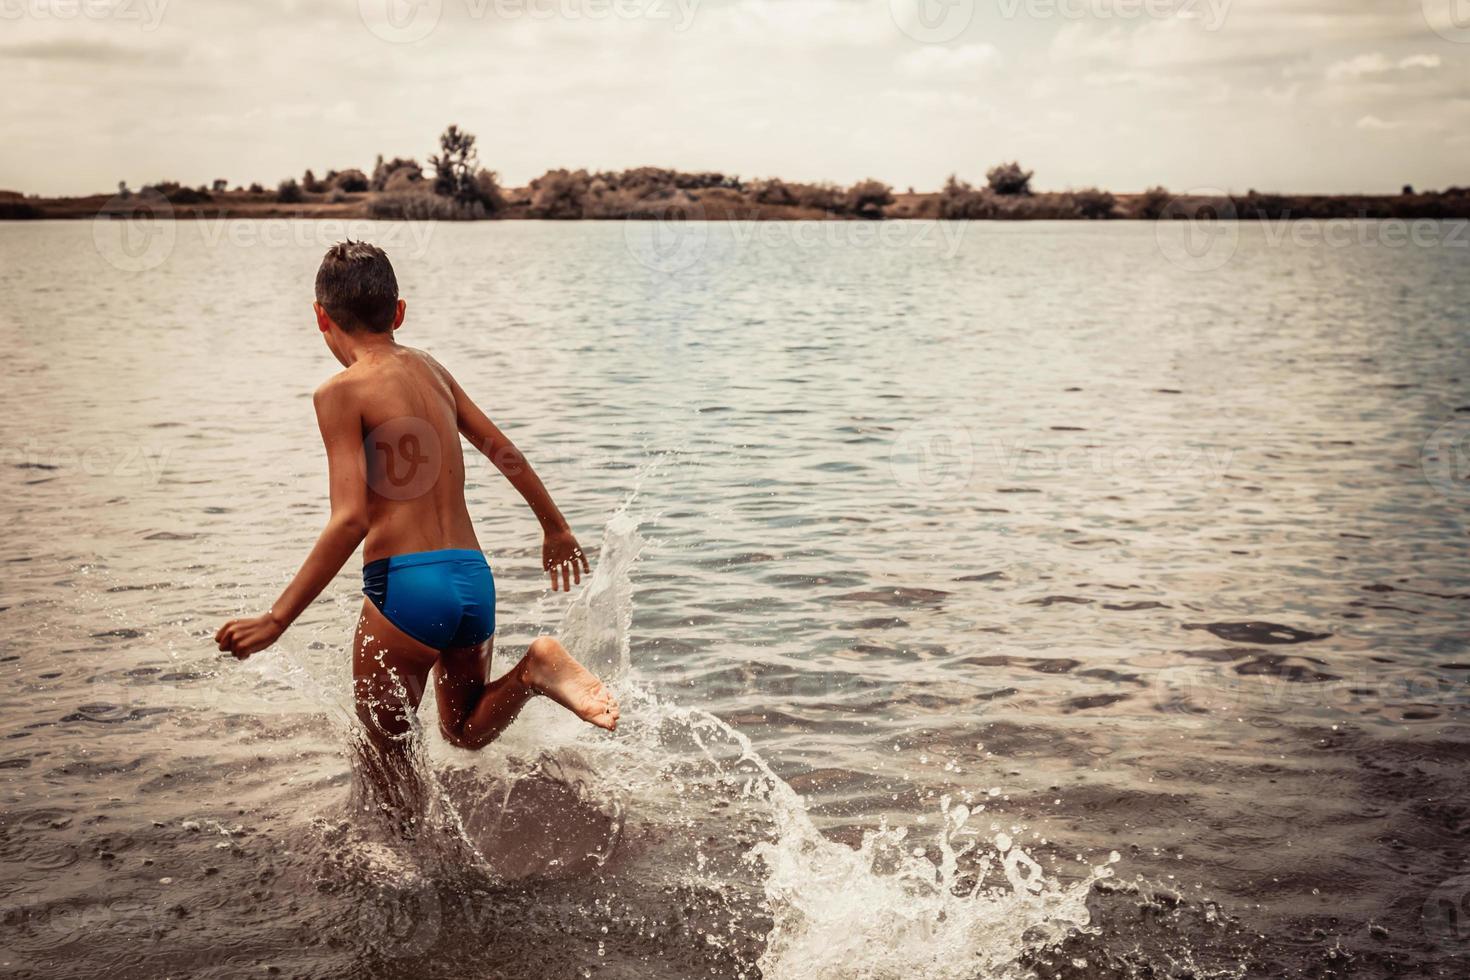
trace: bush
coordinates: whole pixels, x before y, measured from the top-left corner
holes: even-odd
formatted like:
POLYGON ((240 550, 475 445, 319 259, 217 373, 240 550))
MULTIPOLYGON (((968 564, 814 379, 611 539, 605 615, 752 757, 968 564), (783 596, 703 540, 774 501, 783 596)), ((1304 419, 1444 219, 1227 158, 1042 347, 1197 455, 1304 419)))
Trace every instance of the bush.
POLYGON ((304 195, 301 187, 294 178, 289 178, 280 182, 277 189, 276 198, 279 203, 293 204, 300 203, 304 200, 304 195))
POLYGON ((774 178, 767 180, 757 181, 752 184, 750 190, 752 199, 759 204, 782 206, 793 206, 797 204, 797 196, 789 186, 779 179, 774 178))
POLYGON ((1134 211, 1138 217, 1147 220, 1157 220, 1163 217, 1168 206, 1172 200, 1172 196, 1168 190, 1161 186, 1155 186, 1146 190, 1140 195, 1134 211))
POLYGON ((349 169, 332 175, 329 183, 335 190, 348 193, 368 191, 370 185, 367 177, 361 170, 349 169))
POLYGON ((388 192, 370 198, 367 207, 369 218, 385 220, 476 220, 488 217, 485 208, 479 201, 466 203, 425 190, 388 192))
POLYGON ((421 172, 415 169, 401 168, 387 175, 385 183, 381 190, 387 192, 398 192, 410 190, 427 186, 421 172))
POLYGON ((996 217, 996 206, 990 195, 951 175, 940 192, 938 204, 938 217, 942 219, 963 220, 990 219, 996 217))
POLYGON ((531 193, 530 210, 533 216, 550 219, 573 219, 582 217, 586 209, 591 180, 586 170, 570 171, 557 168, 530 182, 531 193))
POLYGON ((815 184, 796 184, 792 186, 799 207, 821 210, 834 213, 840 213, 845 202, 845 196, 842 190, 832 183, 817 183, 815 184))
POLYGON ((338 204, 343 203, 349 200, 348 194, 340 188, 334 188, 327 194, 327 202, 333 204, 338 204))
POLYGON ((317 179, 311 169, 307 169, 304 173, 301 182, 301 189, 307 193, 323 193, 327 189, 325 184, 321 181, 317 179))
POLYGON ((406 187, 423 179, 422 169, 416 160, 409 158, 396 158, 385 163, 379 154, 370 183, 370 189, 374 191, 392 190, 393 186, 406 187))
POLYGON ((254 194, 261 194, 265 193, 263 186, 257 182, 254 182, 249 185, 248 192, 254 194))
POLYGON ((171 204, 195 204, 211 201, 212 197, 209 191, 202 187, 197 189, 184 186, 172 181, 161 181, 143 189, 160 195, 171 204))
POLYGON ((505 208, 506 202, 500 187, 497 173, 487 169, 480 169, 475 176, 475 184, 480 202, 485 208, 488 213, 497 213, 505 208))
POLYGON ((1112 218, 1116 202, 1115 196, 1109 192, 1094 188, 1088 188, 1075 192, 1072 196, 1074 205, 1079 216, 1084 219, 1093 220, 1112 218))
POLYGON ((885 207, 895 203, 891 186, 871 178, 858 182, 848 189, 846 197, 846 204, 849 210, 860 217, 873 219, 882 218, 885 207))
POLYGON ((1011 196, 1031 195, 1030 182, 1034 172, 1023 170, 1016 161, 996 166, 987 171, 987 180, 991 190, 1000 195, 1011 196))

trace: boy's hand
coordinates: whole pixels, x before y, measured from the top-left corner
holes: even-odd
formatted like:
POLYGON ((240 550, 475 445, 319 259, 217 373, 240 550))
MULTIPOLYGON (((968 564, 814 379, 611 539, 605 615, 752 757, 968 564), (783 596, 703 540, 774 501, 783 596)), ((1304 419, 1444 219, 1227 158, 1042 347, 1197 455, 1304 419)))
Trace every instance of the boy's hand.
POLYGON ((568 530, 546 532, 543 544, 543 567, 549 572, 553 590, 569 591, 573 582, 579 585, 583 571, 590 573, 590 566, 574 535, 568 530), (557 582, 560 573, 560 586, 557 582))
POLYGON ((257 617, 229 621, 216 633, 215 640, 220 651, 232 653, 237 659, 242 660, 271 646, 285 632, 285 628, 268 613, 257 617))

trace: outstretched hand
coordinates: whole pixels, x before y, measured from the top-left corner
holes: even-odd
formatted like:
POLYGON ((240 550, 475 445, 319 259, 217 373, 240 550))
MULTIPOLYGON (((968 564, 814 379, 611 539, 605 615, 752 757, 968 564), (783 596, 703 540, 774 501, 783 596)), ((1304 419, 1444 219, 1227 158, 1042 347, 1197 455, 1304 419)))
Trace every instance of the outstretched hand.
POLYGON ((552 589, 569 591, 573 582, 580 584, 582 572, 590 573, 590 566, 574 535, 568 530, 546 533, 543 544, 543 568, 550 573, 552 589))
POLYGON ((221 652, 228 652, 242 660, 271 646, 286 629, 268 613, 257 617, 229 621, 216 632, 215 640, 221 652))

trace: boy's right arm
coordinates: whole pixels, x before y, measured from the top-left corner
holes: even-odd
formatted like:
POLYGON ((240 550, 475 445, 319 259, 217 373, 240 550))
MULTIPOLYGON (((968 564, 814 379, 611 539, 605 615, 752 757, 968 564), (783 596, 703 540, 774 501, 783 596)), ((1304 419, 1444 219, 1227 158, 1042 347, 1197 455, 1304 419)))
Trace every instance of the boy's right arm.
POLYGON ((356 399, 344 384, 329 382, 314 395, 314 404, 328 459, 331 516, 301 568, 268 612, 257 617, 230 621, 216 633, 218 648, 243 659, 273 644, 335 576, 363 540, 368 530, 367 490, 362 465, 361 419, 356 399))
POLYGON ((459 430, 507 479, 532 509, 543 529, 543 567, 550 573, 553 590, 569 590, 573 582, 580 583, 581 573, 590 571, 590 566, 566 521, 530 464, 513 443, 485 414, 446 371, 455 401, 459 430))

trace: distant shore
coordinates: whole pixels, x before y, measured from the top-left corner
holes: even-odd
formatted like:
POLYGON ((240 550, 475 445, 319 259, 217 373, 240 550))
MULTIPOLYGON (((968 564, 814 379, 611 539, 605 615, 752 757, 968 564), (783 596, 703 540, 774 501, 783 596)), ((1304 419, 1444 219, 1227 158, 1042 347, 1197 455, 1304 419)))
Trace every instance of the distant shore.
POLYGON ((161 219, 518 220, 888 220, 919 219, 977 220, 1342 219, 1427 219, 1470 218, 1470 187, 1420 193, 1406 185, 1398 195, 1292 195, 1191 190, 1177 193, 1158 185, 1136 194, 1115 194, 1095 187, 1041 192, 1031 186, 1034 172, 1011 160, 984 170, 985 182, 977 185, 952 174, 936 192, 900 191, 872 177, 845 187, 829 182, 802 182, 645 166, 616 171, 552 169, 520 188, 502 188, 497 172, 480 166, 476 136, 450 124, 439 138, 438 150, 421 164, 416 158, 378 155, 371 172, 351 168, 284 178, 273 190, 258 183, 233 186, 223 178, 194 188, 168 179, 134 190, 119 182, 117 193, 50 198, 0 190, 0 220, 27 220, 149 217, 161 219))
MULTIPOLYGON (((1218 195, 1185 194, 1161 199, 1157 193, 1111 195, 1079 205, 1078 192, 1035 192, 1023 195, 987 195, 957 214, 942 192, 893 192, 891 203, 865 213, 793 203, 772 203, 729 188, 692 189, 620 210, 539 212, 529 188, 506 189, 504 203, 492 213, 472 216, 479 220, 551 219, 556 220, 891 220, 944 218, 990 220, 1147 220, 1189 217, 1289 219, 1437 219, 1470 218, 1470 194, 1457 188, 1443 193, 1384 195, 1218 195)), ((187 193, 96 194, 78 197, 40 197, 0 191, 0 220, 90 219, 105 216, 124 217, 146 212, 155 217, 185 220, 260 219, 444 219, 461 216, 405 209, 400 213, 385 213, 383 202, 402 203, 403 193, 363 192, 304 193, 300 201, 282 202, 274 192, 241 190, 209 191, 186 189, 187 193)))

